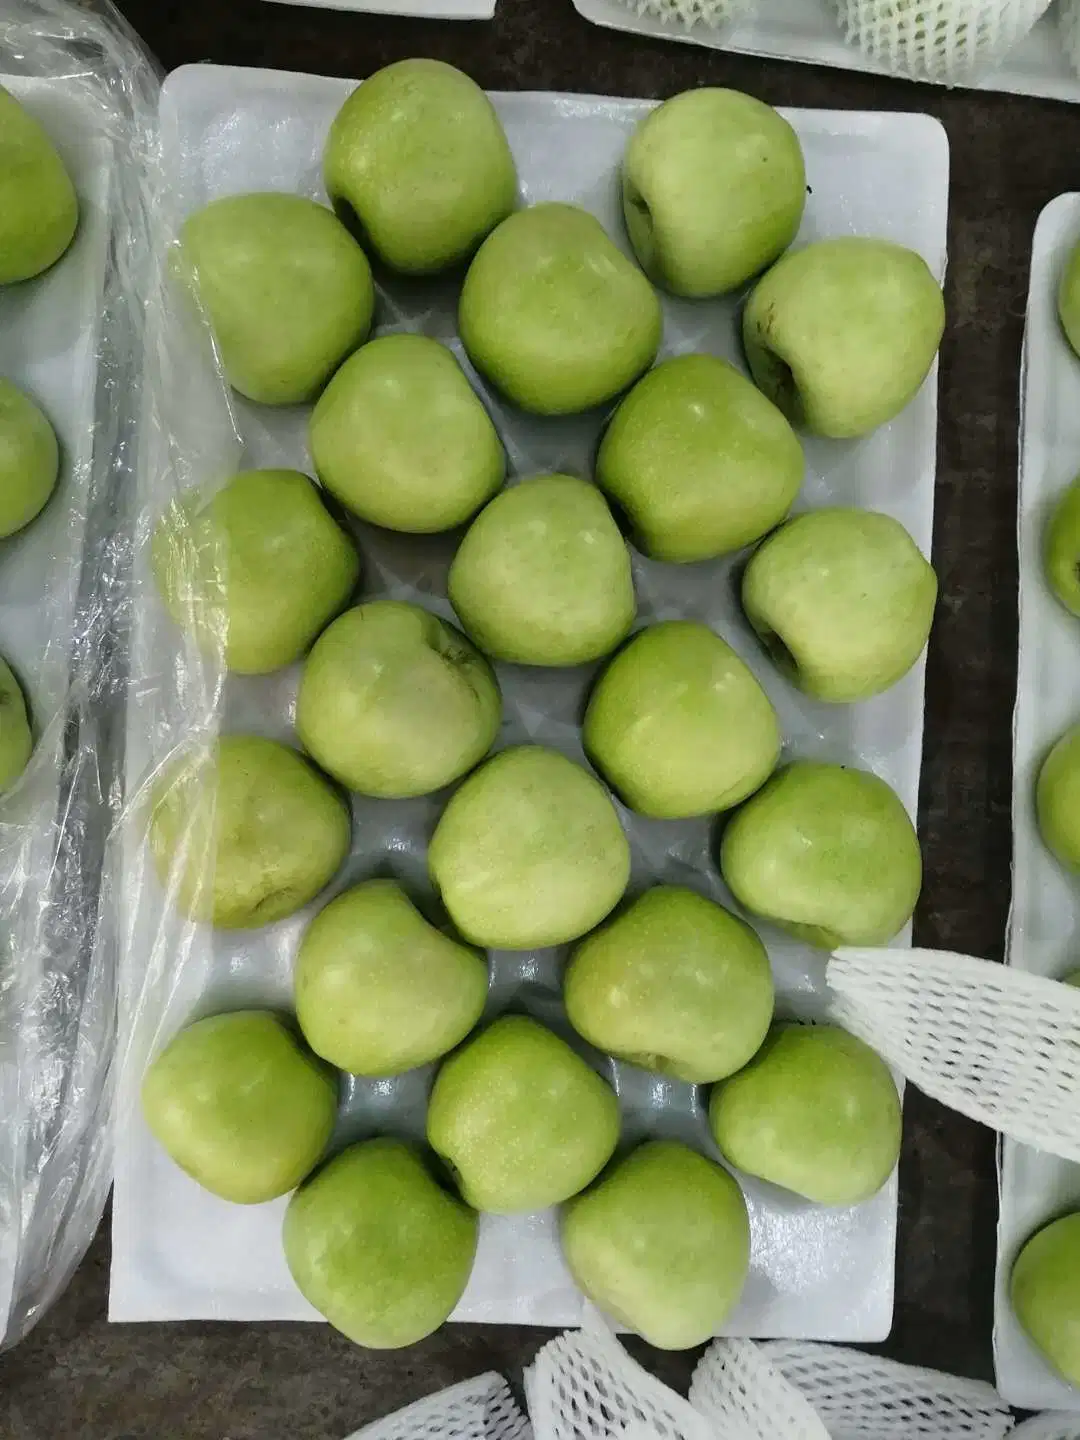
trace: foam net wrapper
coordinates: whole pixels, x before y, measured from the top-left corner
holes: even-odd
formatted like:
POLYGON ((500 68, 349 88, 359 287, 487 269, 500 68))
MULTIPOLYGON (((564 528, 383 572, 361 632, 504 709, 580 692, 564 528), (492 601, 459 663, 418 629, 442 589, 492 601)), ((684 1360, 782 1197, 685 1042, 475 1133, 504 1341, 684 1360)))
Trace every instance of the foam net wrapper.
POLYGON ((624 8, 635 14, 659 20, 664 23, 687 29, 697 26, 714 29, 741 19, 755 8, 755 0, 617 0, 624 8))
POLYGON ((1049 7, 1050 0, 833 0, 845 39, 868 57, 899 75, 951 85, 966 83, 991 71, 1026 34, 1049 7))
POLYGON ((502 1376, 490 1372, 434 1394, 354 1433, 348 1440, 531 1440, 530 1426, 502 1376))
POLYGON ((1020 1142, 1076 1162, 1080 1156, 1080 989, 1001 965, 951 953, 922 950, 841 949, 829 961, 827 976, 832 996, 830 1010, 836 1021, 864 1040, 921 1090, 945 1105, 1020 1142))
POLYGON ((28 768, 0 803, 0 1341, 10 1347, 29 1331, 61 1291, 97 1228, 112 1174, 108 1130, 116 1004, 116 948, 100 887, 110 818, 116 812, 120 705, 127 677, 117 618, 124 606, 130 548, 117 516, 133 474, 145 267, 149 256, 147 162, 156 126, 158 75, 136 38, 107 0, 3 0, 0 10, 0 83, 39 120, 60 152, 79 196, 79 226, 70 248, 50 270, 15 287, 0 287, 0 373, 36 398, 57 431, 62 460, 59 484, 44 511, 23 531, 0 542, 0 651, 12 666, 27 699, 35 746, 28 768))

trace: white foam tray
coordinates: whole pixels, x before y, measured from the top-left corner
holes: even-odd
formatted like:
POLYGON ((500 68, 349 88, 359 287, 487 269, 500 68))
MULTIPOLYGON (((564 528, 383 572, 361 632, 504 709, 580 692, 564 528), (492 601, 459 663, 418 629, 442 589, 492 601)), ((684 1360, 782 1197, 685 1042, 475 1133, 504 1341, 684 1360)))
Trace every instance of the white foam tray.
POLYGON ((64 734, 59 712, 68 685, 93 445, 97 354, 106 266, 111 147, 93 107, 66 82, 0 75, 0 81, 46 128, 72 176, 80 201, 80 229, 66 255, 47 274, 17 286, 0 287, 0 374, 26 390, 43 406, 59 437, 62 464, 57 490, 42 514, 22 533, 0 541, 0 654, 10 662, 26 693, 38 750, 20 788, 0 813, 0 889, 18 888, 2 918, 3 964, 14 964, 15 990, 9 997, 12 1030, 0 1027, 0 1207, 0 1335, 8 1312, 17 1218, 3 1213, 10 1185, 15 1182, 29 1205, 34 1197, 15 1177, 28 1136, 8 1121, 18 1113, 17 1087, 46 1082, 23 1057, 18 1041, 20 1006, 42 974, 38 907, 48 887, 60 796, 59 770, 64 734))
MULTIPOLYGON (((732 27, 715 30, 699 24, 691 28, 636 14, 629 0, 572 0, 577 10, 585 19, 603 27, 756 56, 823 65, 884 75, 892 72, 863 56, 859 50, 845 42, 829 0, 755 0, 752 13, 732 27)), ((1055 3, 996 70, 967 88, 1000 91, 1073 101, 1080 101, 1080 78, 1071 67, 1062 48, 1058 31, 1058 11, 1055 3)))
MULTIPOLYGON (((197 1189, 155 1146, 138 1112, 137 1090, 148 1052, 198 1007, 244 1003, 288 1004, 292 953, 309 913, 265 930, 231 935, 189 925, 162 932, 162 891, 149 877, 139 890, 142 836, 130 830, 127 855, 124 1062, 116 1161, 110 1313, 113 1319, 315 1319, 289 1278, 279 1246, 283 1201, 251 1209, 230 1206, 197 1189), (164 933, 161 955, 190 944, 181 971, 132 1014, 149 953, 164 933)), ((872 1202, 845 1211, 820 1210, 764 1185, 746 1182, 754 1239, 753 1273, 730 1329, 740 1334, 880 1341, 891 1326, 897 1193, 895 1176, 872 1202)), ((191 66, 170 76, 161 95, 166 177, 182 214, 217 195, 264 186, 319 194, 319 156, 328 125, 351 85, 346 80, 191 66)), ((880 233, 919 249, 938 276, 944 271, 949 151, 943 129, 926 115, 789 111, 806 147, 811 196, 801 238, 848 232, 880 233)), ((680 568, 634 558, 642 620, 687 614, 710 620, 744 654, 769 689, 794 752, 870 764, 893 785, 914 815, 921 757, 923 665, 885 697, 847 709, 817 705, 788 687, 762 656, 734 602, 731 559, 680 568)), ((573 199, 596 213, 622 244, 615 171, 628 136, 650 102, 549 94, 495 96, 519 165, 526 199, 573 199)), ((894 424, 857 444, 807 441, 808 474, 801 505, 854 501, 892 512, 930 553, 936 442, 936 373, 894 424)), ((561 1261, 552 1213, 482 1221, 479 1257, 456 1319, 565 1325, 577 1322, 581 1302, 561 1261)), ((160 756, 154 739, 169 722, 156 708, 178 651, 177 637, 154 594, 142 560, 128 730, 129 781, 137 786, 160 756)), ((389 853, 408 883, 424 883, 424 841, 443 801, 437 796, 397 806, 354 798, 354 854, 337 886, 368 872, 389 853)), ((503 668, 507 718, 500 745, 537 737, 573 752, 584 680, 579 672, 533 672, 503 668)), ((598 430, 597 416, 541 422, 516 413, 484 391, 519 474, 550 467, 586 473, 598 430)), ((678 878, 726 898, 709 857, 708 822, 648 823, 625 815, 638 877, 678 878)), ((448 543, 363 533, 369 592, 417 596, 443 613, 448 543)), ((612 1068, 629 1134, 656 1129, 709 1145, 700 1095, 691 1088, 618 1065, 612 1068)), ((427 1073, 391 1082, 350 1083, 346 1133, 368 1133, 382 1124, 422 1134, 427 1073)), ((734 303, 665 302, 665 351, 704 349, 738 359, 734 303)), ((303 415, 238 406, 250 464, 308 464, 303 415)), ((810 1014, 821 1006, 825 956, 762 926, 785 1007, 810 1014)), ((557 958, 543 954, 493 956, 495 1003, 519 1004, 543 1014, 557 1001, 557 958)), ((256 681, 228 681, 228 724, 288 737, 293 674, 256 681)), ((454 286, 443 282, 381 296, 382 316, 453 342, 454 286)), ((165 498, 144 489, 140 503, 154 514, 165 498)), ((192 440, 205 433, 193 415, 192 440)))
MULTIPOLYGON (((1065 256, 1080 236, 1080 193, 1055 198, 1040 214, 1034 237, 1024 346, 1018 508, 1019 580, 1019 658, 1014 730, 1013 813, 1013 889, 1006 962, 1032 973, 1057 978, 1080 965, 1080 886, 1063 871, 1040 840, 1035 816, 1034 789, 1040 762, 1059 735, 1080 717, 1080 624, 1057 603, 1045 580, 1041 553, 1043 530, 1057 495, 1080 471, 1080 362, 1068 346, 1057 319, 1056 292, 1065 256)), ((1018 1327, 1007 1299, 1008 1277, 1017 1252, 1029 1235, 1065 1210, 1080 1208, 1080 1166, 1005 1139, 1000 1148, 1000 1203, 994 1339, 998 1386, 1006 1401, 1025 1408, 1080 1410, 1080 1392, 1056 1377, 1018 1327)))

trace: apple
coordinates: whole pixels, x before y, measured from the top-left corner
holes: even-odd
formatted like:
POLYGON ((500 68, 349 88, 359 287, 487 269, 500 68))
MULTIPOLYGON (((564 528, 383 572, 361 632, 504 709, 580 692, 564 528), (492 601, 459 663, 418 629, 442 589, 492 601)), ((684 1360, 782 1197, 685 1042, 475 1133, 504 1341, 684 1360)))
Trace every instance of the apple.
POLYGON ((902 1122, 899 1097, 891 1073, 879 1056, 860 1040, 835 1026, 788 1024, 777 1025, 759 1052, 743 1070, 715 1087, 710 1097, 709 1120, 716 1143, 727 1161, 739 1170, 785 1188, 817 1204, 848 1207, 869 1199, 885 1185, 899 1158, 902 1122))
POLYGON ((41 512, 54 491, 59 476, 59 449, 56 435, 47 417, 31 398, 9 381, 0 377, 0 538, 9 536, 23 529, 41 512))
POLYGON ((488 973, 484 957, 429 924, 394 880, 377 879, 358 884, 332 900, 310 923, 301 941, 294 968, 295 1006, 301 1030, 314 1052, 343 1071, 364 1076, 392 1076, 432 1062, 460 1044, 479 1021, 487 999, 488 973))
POLYGON ((229 929, 259 927, 288 917, 316 897, 334 875, 349 851, 350 811, 327 781, 290 747, 257 735, 231 734, 183 753, 164 770, 153 787, 149 831, 150 848, 160 880, 185 916, 229 929))
POLYGON ((1080 725, 1074 725, 1059 738, 1042 763, 1036 783, 1036 808, 1038 824, 1043 841, 1061 864, 1069 870, 1080 873, 1080 725))
POLYGON ((656 1348, 675 1351, 700 1345, 716 1334, 738 1302, 750 1268, 750 1229, 746 1205, 737 1183, 723 1168, 675 1140, 655 1140, 644 1143, 619 1162, 590 1189, 567 1203, 561 1218, 562 1250, 573 1277, 588 1299, 621 1325, 634 1330, 656 1348))
POLYGON ((864 435, 896 416, 918 392, 932 367, 946 319, 941 288, 920 254, 892 242, 860 236, 844 236, 821 240, 784 256, 756 285, 744 309, 742 331, 746 356, 755 382, 794 424, 835 439, 864 435))
POLYGON ((392 269, 410 275, 429 275, 468 259, 485 236, 513 210, 517 197, 517 177, 513 157, 499 118, 486 95, 467 74, 444 62, 419 58, 394 63, 374 73, 350 94, 332 123, 323 157, 326 190, 339 213, 351 215, 374 252, 392 269))
POLYGON ((554 474, 532 477, 493 498, 470 526, 453 560, 448 576, 448 596, 467 633, 484 652, 498 660, 542 666, 574 666, 608 655, 626 636, 635 618, 636 604, 629 552, 604 499, 592 484, 570 476, 554 474))
POLYGON ((317 402, 310 423, 310 444, 316 470, 325 487, 361 519, 397 531, 433 534, 465 523, 502 485, 507 459, 494 425, 452 353, 437 341, 421 335, 393 334, 368 342, 343 364, 317 402))
POLYGON ((143 1080, 141 1096, 145 1119, 156 1140, 181 1169, 211 1193, 235 1203, 258 1204, 288 1193, 312 1171, 326 1148, 337 1116, 337 1083, 331 1071, 303 1048, 283 1018, 266 1010, 244 1010, 202 1018, 180 1031, 151 1063, 143 1080))
POLYGON ((918 839, 905 807, 888 784, 869 771, 820 762, 797 760, 781 768, 726 825, 720 847, 721 874, 738 903, 802 940, 822 948, 883 945, 903 928, 911 916, 921 888, 922 866, 918 839))
POLYGON ((193 291, 212 329, 226 379, 243 397, 269 405, 291 405, 313 400, 344 358, 366 338, 374 310, 374 289, 369 264, 361 248, 329 209, 301 196, 266 191, 217 199, 191 215, 181 227, 177 272, 193 291))
POLYGON ((305 662, 298 691, 296 725, 301 742, 321 767, 354 792, 387 799, 427 794, 449 784, 472 769, 489 750, 498 733, 502 716, 501 693, 491 668, 459 631, 422 607, 402 602, 378 599, 346 611, 319 638, 305 662))
POLYGON ((1063 269, 1057 296, 1058 315, 1065 335, 1073 351, 1080 356, 1080 243, 1076 243, 1070 250, 1063 269))
POLYGON ((634 380, 654 361, 661 340, 662 314, 658 298, 643 274, 613 243, 596 217, 577 206, 548 202, 519 211, 502 222, 482 244, 466 275, 459 303, 458 330, 472 362, 509 400, 524 410, 543 415, 575 414, 610 400, 634 380))
POLYGON ((79 206, 75 188, 62 160, 43 126, 6 90, 0 87, 0 284, 11 284, 30 279, 47 270, 66 252, 74 237, 79 219, 79 206))
POLYGON ((478 1238, 478 1217, 437 1183, 418 1154, 401 1140, 383 1137, 349 1146, 295 1193, 289 1204, 282 1229, 287 1265, 300 1292, 333 1326, 356 1344, 375 1349, 393 1349, 415 1344, 437 1329, 454 1310, 469 1280, 478 1238))
POLYGON ((484 948, 522 950, 558 945, 578 938, 606 918, 623 894, 630 874, 630 850, 616 811, 604 788, 584 768, 555 751, 534 744, 504 750, 473 773, 453 795, 438 822, 427 853, 430 876, 460 934, 484 948))
POLYGON ((660 885, 646 891, 626 909, 578 944, 565 972, 563 992, 567 1016, 577 1032, 593 1046, 621 1060, 695 1084, 713 1083, 741 1068, 759 1048, 769 1028, 773 1011, 773 984, 767 951, 751 928, 722 907, 682 886, 660 885))
POLYGON ((758 539, 785 518, 803 481, 804 459, 801 444, 781 412, 735 368, 717 357, 696 353, 664 360, 642 378, 619 405, 602 439, 596 463, 596 481, 628 516, 641 549, 655 559, 685 563, 733 552, 758 539))
MULTIPOLYGON (((1043 554, 1046 577, 1052 591, 1063 606, 1073 615, 1080 616, 1080 476, 1063 491, 1055 505, 1045 532, 1043 554)), ((1080 338, 1080 324, 1076 332, 1080 338)))
POLYGON ((477 1210, 500 1214, 541 1210, 569 1199, 593 1180, 614 1153, 620 1127, 618 1102, 612 1089, 565 1041, 530 1017, 510 1014, 499 1019, 447 1059, 440 1068, 431 1093, 427 1121, 427 1141, 453 1171, 464 1199, 477 1210))
POLYGON ((584 749, 605 778, 634 811, 656 818, 685 818, 731 808, 753 793, 768 778, 780 755, 781 737, 774 709, 750 670, 725 641, 699 621, 665 621, 640 631, 603 671, 588 702, 583 729, 584 749))
POLYGON ((25 697, 17 679, 6 662, 0 658, 0 793, 10 789, 26 769, 33 749, 32 732, 25 697))
POLYGON ((799 140, 791 125, 766 103, 734 90, 704 87, 681 93, 657 107, 637 125, 622 162, 623 211, 629 236, 639 263, 652 280, 674 294, 692 298, 714 297, 736 290, 785 251, 798 232, 806 199, 805 163, 799 140))
POLYGON ((750 559, 742 580, 742 601, 746 616, 783 673, 809 695, 824 702, 843 703, 863 700, 886 691, 912 668, 927 643, 937 596, 936 574, 903 525, 884 513, 852 508, 830 507, 798 515, 767 537, 750 559))
POLYGON ((194 489, 171 505, 157 525, 152 542, 152 567, 157 587, 172 619, 210 653, 221 652, 228 668, 242 674, 266 674, 299 660, 328 621, 344 607, 359 578, 360 563, 353 543, 324 507, 317 486, 306 476, 294 470, 254 470, 237 474, 215 493, 194 489))
POLYGON ((1048 1224, 1028 1239, 1013 1265, 1009 1285, 1010 1301, 1020 1326, 1056 1372, 1072 1385, 1080 1385, 1080 1213, 1070 1213, 1048 1224))

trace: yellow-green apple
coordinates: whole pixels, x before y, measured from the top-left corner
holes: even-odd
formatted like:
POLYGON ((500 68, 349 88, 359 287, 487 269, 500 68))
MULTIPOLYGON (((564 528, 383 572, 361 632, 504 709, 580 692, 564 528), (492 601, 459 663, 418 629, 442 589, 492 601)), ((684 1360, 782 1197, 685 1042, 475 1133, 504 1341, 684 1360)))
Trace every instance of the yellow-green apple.
POLYGON ((598 659, 613 650, 627 635, 637 611, 628 549, 601 493, 591 483, 566 475, 535 476, 503 492, 488 504, 466 532, 450 568, 447 593, 466 631, 481 649, 497 660, 544 666, 571 666, 598 659))
POLYGON ((774 708, 748 667, 725 641, 701 622, 667 620, 640 631, 605 668, 593 690, 586 711, 583 732, 585 749, 605 778, 631 808, 653 818, 683 818, 728 809, 752 794, 768 777, 780 756, 781 738, 774 708))
POLYGON ((903 804, 888 784, 867 770, 799 759, 781 768, 726 825, 720 845, 721 872, 735 899, 748 910, 771 921, 798 938, 822 948, 882 945, 899 932, 911 917, 921 888, 921 854, 917 835, 903 804))
POLYGON ((736 1168, 825 1206, 852 1206, 870 1198, 889 1180, 899 1157, 902 1124, 899 1098, 891 1073, 879 1056, 859 1039, 832 1025, 777 1024, 758 1053, 743 1070, 715 1087, 710 1097, 709 1122, 721 1154, 736 1168))
POLYGON ((1074 725, 1061 736, 1048 753, 1039 771, 1036 788, 1036 806, 1038 825, 1044 842, 1061 864, 1071 871, 1080 872, 1080 725, 1074 725))
POLYGON ((623 211, 630 240, 642 268, 659 285, 677 295, 700 299, 732 292, 775 260, 797 236, 806 198, 804 155, 796 132, 771 106, 740 92, 711 86, 683 92, 657 107, 637 125, 622 162, 623 211))
POLYGON ((1025 1243, 1014 1264, 1009 1282, 1010 1300, 1017 1319, 1028 1337, 1057 1372, 1073 1386, 1080 1385, 1080 1212, 1062 1216, 1038 1231, 1025 1243))
POLYGON ((630 873, 630 851, 615 808, 601 784, 581 766, 556 751, 535 744, 504 750, 468 777, 444 808, 428 849, 430 876, 459 932, 473 943, 489 948, 530 949, 576 940, 606 917, 623 895, 630 873))
POLYGON ((337 1110, 337 1083, 332 1071, 308 1052, 284 1020, 268 1010, 244 1010, 206 1017, 183 1028, 151 1063, 142 1084, 142 1107, 151 1132, 176 1164, 204 1188, 228 1201, 258 1205, 289 1192, 313 1170, 329 1141, 337 1110))
POLYGON ((14 384, 0 377, 0 537, 7 537, 21 530, 41 512, 55 489, 59 473, 59 449, 56 435, 50 422, 36 403, 14 384))
POLYGON ((429 924, 394 880, 376 879, 356 885, 331 901, 312 921, 303 935, 294 966, 295 1007, 301 1030, 314 1052, 341 1070, 364 1076, 393 1076, 440 1058, 461 1042, 479 1021, 487 998, 488 974, 484 957, 429 924))
POLYGON ((70 176, 44 126, 6 90, 0 87, 0 285, 28 280, 48 269, 65 253, 74 238, 79 218, 78 198, 70 176))
POLYGON ((662 316, 658 298, 644 275, 614 244, 594 215, 574 205, 546 202, 518 212, 503 221, 482 244, 467 273, 459 302, 458 330, 472 362, 510 401, 527 411, 545 415, 575 414, 608 401, 636 379, 654 360, 661 340, 662 316))
POLYGON ((306 476, 294 470, 255 470, 238 473, 218 491, 191 490, 170 505, 154 531, 151 560, 157 587, 173 622, 191 633, 200 647, 212 654, 221 653, 227 668, 243 674, 265 674, 299 660, 326 624, 343 608, 357 583, 360 567, 354 544, 323 505, 317 486, 306 476))
POLYGON ((350 789, 365 795, 398 798, 425 794, 445 786, 471 770, 489 750, 500 728, 502 711, 500 690, 490 666, 460 632, 421 606, 381 599, 345 611, 317 640, 304 665, 297 699, 296 726, 301 742, 321 767, 350 789))
POLYGON ((1073 615, 1080 616, 1080 477, 1063 490, 1055 505, 1045 532, 1043 554, 1046 577, 1052 591, 1063 606, 1073 615))
POLYGON ((0 793, 12 787, 25 770, 33 749, 32 731, 25 696, 17 679, 7 663, 0 658, 0 793))
POLYGON ((289 916, 315 898, 337 871, 349 848, 351 826, 348 808, 328 782, 293 748, 260 736, 229 733, 210 746, 202 745, 183 753, 164 769, 153 788, 149 833, 152 856, 161 882, 187 917, 230 929, 262 926, 289 916))
POLYGON ((464 1199, 478 1210, 499 1214, 540 1210, 567 1200, 591 1182, 612 1156, 619 1134, 619 1110, 614 1091, 566 1042, 529 1016, 511 1015, 502 1017, 448 1058, 439 1070, 431 1095, 427 1120, 428 1142, 452 1169, 464 1199))

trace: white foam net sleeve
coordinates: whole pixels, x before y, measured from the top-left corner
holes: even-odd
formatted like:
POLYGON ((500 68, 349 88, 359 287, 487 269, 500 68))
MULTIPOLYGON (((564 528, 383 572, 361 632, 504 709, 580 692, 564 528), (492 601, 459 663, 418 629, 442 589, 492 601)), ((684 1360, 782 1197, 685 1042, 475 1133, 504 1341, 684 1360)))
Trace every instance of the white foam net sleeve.
POLYGON ((1069 63, 1075 72, 1080 73, 1080 0, 1062 0, 1058 13, 1058 35, 1061 46, 1069 63))
MULTIPOLYGON (((715 1431, 689 1403, 637 1364, 626 1352, 599 1315, 587 1306, 582 1330, 563 1333, 544 1346, 524 1374, 527 1400, 535 1440, 639 1440, 716 1440, 715 1431)), ((724 1440, 742 1440, 734 1434, 724 1440)))
POLYGON ((626 9, 640 16, 645 16, 688 29, 698 26, 714 29, 742 18, 755 8, 755 0, 616 0, 626 9))
POLYGON ((969 82, 993 69, 1026 34, 1049 7, 1050 0, 833 0, 845 39, 868 57, 899 75, 951 85, 969 82))
POLYGON ((828 963, 831 1017, 867 1043, 910 1081, 939 1102, 1018 1141, 1072 1161, 1080 1161, 1080 988, 972 957, 930 950, 840 949, 828 963))
POLYGON ((1000 1440, 1011 1431, 1012 1421, 1009 1409, 989 1384, 899 1363, 846 1348, 806 1342, 771 1342, 760 1347, 769 1364, 803 1395, 824 1424, 832 1440, 1000 1440))
POLYGON ((799 1390, 768 1360, 764 1348, 744 1339, 716 1340, 705 1353, 695 1370, 690 1389, 690 1403, 709 1423, 711 1434, 730 1440, 831 1440, 823 1421, 799 1390))
POLYGON ((493 1371, 440 1391, 354 1433, 348 1440, 531 1440, 531 1428, 502 1376, 493 1371))

